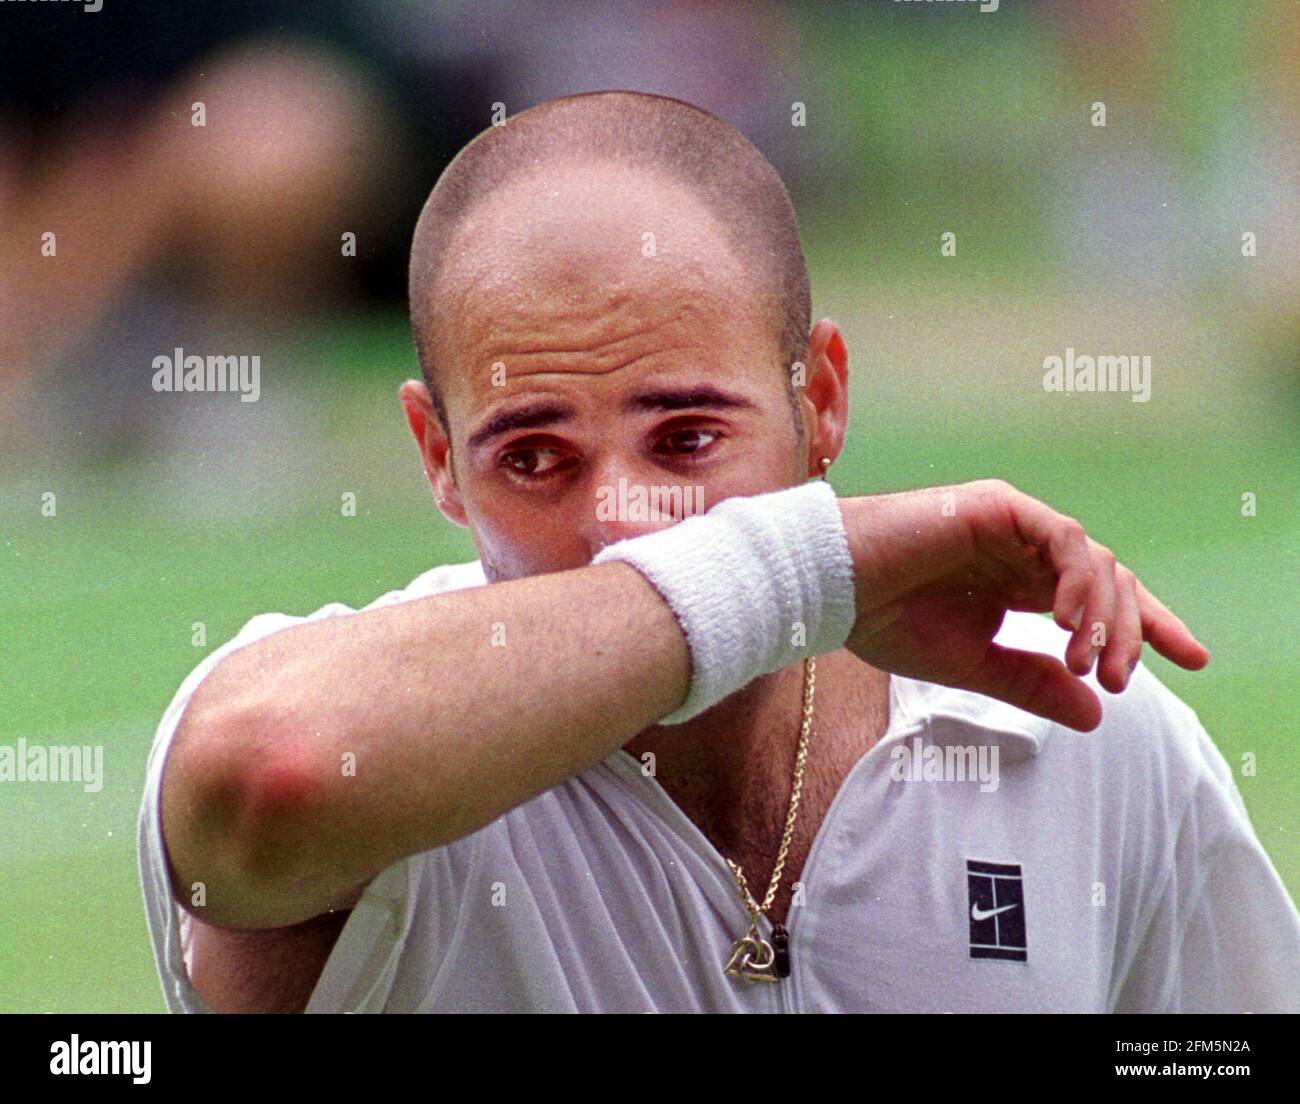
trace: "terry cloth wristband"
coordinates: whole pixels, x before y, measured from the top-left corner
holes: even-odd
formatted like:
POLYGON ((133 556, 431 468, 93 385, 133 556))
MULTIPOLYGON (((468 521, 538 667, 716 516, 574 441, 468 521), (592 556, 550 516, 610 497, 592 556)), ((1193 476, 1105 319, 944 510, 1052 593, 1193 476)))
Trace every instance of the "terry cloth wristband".
POLYGON ((623 560, 641 572, 666 600, 686 634, 692 665, 691 685, 685 703, 658 723, 680 725, 759 677, 807 657, 823 655, 844 645, 856 618, 852 564, 840 509, 831 484, 817 480, 777 492, 725 499, 703 514, 689 517, 665 529, 615 543, 597 553, 592 565, 623 560))

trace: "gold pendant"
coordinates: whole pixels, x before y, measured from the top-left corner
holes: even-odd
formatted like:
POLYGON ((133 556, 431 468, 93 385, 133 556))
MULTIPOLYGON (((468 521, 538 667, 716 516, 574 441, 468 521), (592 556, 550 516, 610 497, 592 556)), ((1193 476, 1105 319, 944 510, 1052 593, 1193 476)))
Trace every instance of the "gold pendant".
POLYGON ((775 967, 776 955, 771 945, 760 936, 756 924, 751 926, 745 937, 735 942, 732 947, 730 956, 724 967, 725 974, 751 982, 763 981, 776 982, 780 980, 775 967))

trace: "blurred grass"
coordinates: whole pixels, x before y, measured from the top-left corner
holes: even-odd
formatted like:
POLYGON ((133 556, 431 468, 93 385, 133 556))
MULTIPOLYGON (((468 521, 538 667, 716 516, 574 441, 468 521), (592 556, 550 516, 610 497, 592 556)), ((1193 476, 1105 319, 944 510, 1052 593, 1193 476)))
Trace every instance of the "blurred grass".
MULTIPOLYGON (((269 610, 305 614, 332 600, 361 606, 437 563, 475 558, 469 538, 437 517, 396 403, 396 383, 413 370, 404 318, 380 316, 321 331, 298 351, 315 374, 304 378, 301 405, 326 443, 331 465, 290 505, 259 494, 276 473, 253 467, 238 488, 245 507, 230 517, 176 508, 186 486, 152 461, 61 475, 58 519, 41 518, 35 504, 49 477, 21 476, 0 489, 0 573, 11 614, 0 623, 0 654, 5 657, 0 741, 104 743, 107 784, 93 796, 76 787, 5 786, 0 799, 0 1011, 158 1011, 163 1007, 144 923, 136 866, 135 825, 145 761, 157 720, 186 673, 255 614, 269 610), (341 516, 339 490, 358 494, 357 517, 341 516), (206 624, 206 647, 190 644, 195 621, 206 624)), ((1300 605, 1300 522, 1294 511, 1300 480, 1295 422, 1249 391, 1236 402, 1190 399, 1196 409, 1164 420, 1119 396, 1047 396, 1004 368, 979 379, 977 388, 943 387, 952 365, 926 369, 912 342, 932 307, 915 301, 892 332, 882 328, 908 298, 899 292, 878 316, 846 320, 850 340, 863 333, 872 356, 854 360, 854 415, 849 447, 833 471, 840 494, 864 493, 998 476, 1078 517, 1201 635, 1215 655, 1205 673, 1182 673, 1148 651, 1145 662, 1195 709, 1235 769, 1243 751, 1258 756, 1258 776, 1237 778, 1258 832, 1293 895, 1300 896, 1300 774, 1294 742, 1300 707, 1300 640, 1293 634, 1300 605), (1259 495, 1259 517, 1240 516, 1241 491, 1259 495)), ((834 302, 853 282, 829 283, 822 297, 834 302)))

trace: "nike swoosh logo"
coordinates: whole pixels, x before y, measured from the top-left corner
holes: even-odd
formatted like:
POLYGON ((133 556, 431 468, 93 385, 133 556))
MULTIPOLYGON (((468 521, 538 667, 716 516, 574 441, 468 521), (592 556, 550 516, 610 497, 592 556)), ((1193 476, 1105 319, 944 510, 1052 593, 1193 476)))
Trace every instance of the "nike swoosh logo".
POLYGON ((973 904, 971 910, 971 918, 975 921, 982 921, 1014 908, 1018 906, 1016 902, 1002 907, 986 911, 979 908, 978 904, 973 904))

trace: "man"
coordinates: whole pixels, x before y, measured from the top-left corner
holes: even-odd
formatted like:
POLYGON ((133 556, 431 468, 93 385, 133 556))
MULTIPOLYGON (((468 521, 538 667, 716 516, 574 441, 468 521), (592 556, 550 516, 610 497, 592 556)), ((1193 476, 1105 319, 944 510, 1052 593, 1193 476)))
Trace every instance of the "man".
POLYGON ((810 325, 808 281, 792 209, 776 172, 734 128, 678 100, 613 91, 552 100, 482 134, 444 172, 417 226, 411 261, 411 316, 425 381, 407 381, 400 395, 441 512, 473 533, 480 561, 435 569, 360 612, 329 605, 306 619, 262 615, 191 673, 159 726, 141 818, 142 871, 155 947, 172 1009, 353 1011, 1294 1010, 1300 919, 1252 831, 1227 767, 1191 711, 1137 664, 1143 640, 1189 670, 1210 658, 1186 627, 1073 521, 998 481, 842 501, 815 479, 841 452, 847 421, 847 349, 833 321, 810 325), (636 490, 680 490, 668 515, 625 508, 636 490))

